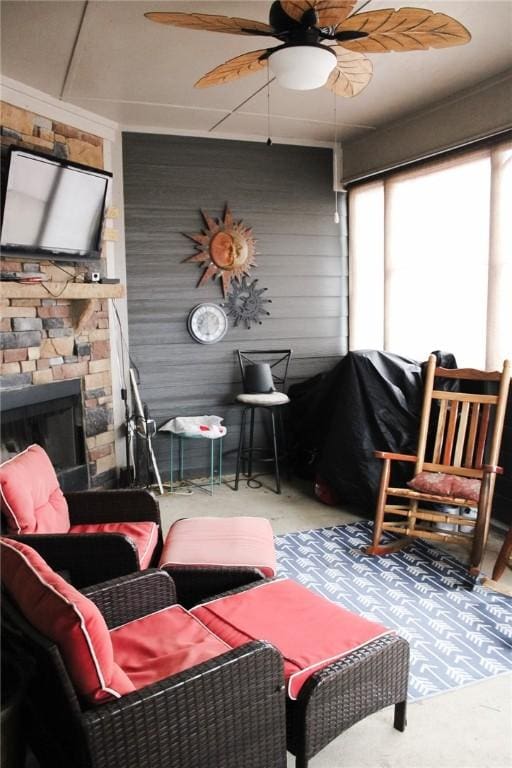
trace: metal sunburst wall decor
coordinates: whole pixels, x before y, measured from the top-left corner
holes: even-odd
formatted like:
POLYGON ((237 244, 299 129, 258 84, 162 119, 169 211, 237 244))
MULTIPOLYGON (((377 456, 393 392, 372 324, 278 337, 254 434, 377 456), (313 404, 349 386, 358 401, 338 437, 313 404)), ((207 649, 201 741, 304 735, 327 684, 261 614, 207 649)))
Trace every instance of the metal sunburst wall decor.
POLYGON ((272 303, 271 299, 262 298, 267 288, 257 288, 257 278, 252 283, 248 283, 246 277, 243 277, 240 283, 233 283, 229 294, 226 301, 223 305, 228 315, 234 319, 233 323, 236 328, 240 323, 244 323, 247 329, 251 329, 251 323, 262 324, 261 315, 269 316, 270 312, 265 309, 263 305, 267 303, 272 303))
POLYGON ((214 219, 201 209, 206 226, 200 233, 192 235, 184 234, 196 243, 197 253, 183 260, 186 262, 196 262, 205 267, 197 286, 198 288, 210 279, 220 277, 224 298, 229 293, 232 280, 240 281, 243 276, 247 275, 255 264, 255 240, 252 235, 252 229, 244 225, 242 221, 235 222, 227 203, 222 218, 214 219))

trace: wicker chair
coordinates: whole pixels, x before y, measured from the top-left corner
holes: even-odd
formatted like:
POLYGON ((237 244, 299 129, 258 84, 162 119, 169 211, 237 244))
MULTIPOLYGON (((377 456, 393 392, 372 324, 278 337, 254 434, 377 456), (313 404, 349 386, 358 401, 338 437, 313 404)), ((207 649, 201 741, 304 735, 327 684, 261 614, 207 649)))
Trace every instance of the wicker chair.
MULTIPOLYGON (((286 757, 282 660, 278 652, 267 643, 253 642, 110 702, 95 706, 85 704, 77 696, 57 646, 36 631, 22 616, 9 598, 2 600, 3 649, 13 648, 18 657, 35 659, 35 673, 29 682, 25 705, 25 722, 30 746, 43 768, 142 768, 275 768, 286 768, 286 757)), ((85 589, 84 594, 96 603, 111 629, 175 603, 174 584, 164 571, 148 570, 85 589)))
MULTIPOLYGON (((78 588, 84 587, 135 572, 140 568, 139 555, 132 539, 120 533, 98 533, 28 534, 11 536, 15 539, 21 541, 33 548, 58 571, 66 572, 66 577, 78 588)), ((148 490, 123 489, 121 490, 87 491, 64 493, 68 506, 71 525, 84 525, 96 523, 114 523, 155 522, 158 527, 158 539, 149 565, 153 567, 158 564, 163 544, 159 503, 148 490)))
POLYGON ((103 581, 158 564, 163 545, 159 505, 155 498, 146 490, 132 490, 84 491, 62 494, 55 472, 47 455, 40 446, 34 445, 0 466, 0 480, 2 519, 2 532, 32 547, 57 570, 66 572, 66 577, 78 588, 103 581), (17 496, 19 486, 23 486, 23 493, 17 496), (138 547, 136 542, 137 530, 140 537, 138 547), (38 482, 31 482, 36 475, 38 482))

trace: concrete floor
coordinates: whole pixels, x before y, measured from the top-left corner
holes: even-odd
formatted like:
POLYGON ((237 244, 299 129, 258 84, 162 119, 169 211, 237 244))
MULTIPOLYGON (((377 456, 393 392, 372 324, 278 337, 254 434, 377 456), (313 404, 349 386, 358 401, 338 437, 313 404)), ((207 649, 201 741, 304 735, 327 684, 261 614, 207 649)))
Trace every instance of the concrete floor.
MULTIPOLYGON (((335 740, 310 761, 311 768, 512 768, 512 676, 506 675, 408 705, 408 727, 403 734, 392 728, 393 710, 388 708, 361 721, 335 740)), ((271 521, 275 534, 341 524, 363 519, 356 511, 324 506, 315 499, 309 484, 301 482, 285 483, 280 497, 272 491, 272 477, 261 478, 267 487, 252 489, 241 483, 239 491, 234 492, 228 483, 216 488, 213 497, 196 489, 191 493, 184 491, 159 497, 165 533, 174 520, 183 517, 208 515, 215 516, 250 515, 266 517, 271 521)), ((483 571, 490 574, 501 543, 500 536, 491 531, 483 566, 483 571)), ((512 594, 512 572, 508 568, 496 588, 512 594)), ((289 754, 288 767, 294 766, 294 758, 289 754)))

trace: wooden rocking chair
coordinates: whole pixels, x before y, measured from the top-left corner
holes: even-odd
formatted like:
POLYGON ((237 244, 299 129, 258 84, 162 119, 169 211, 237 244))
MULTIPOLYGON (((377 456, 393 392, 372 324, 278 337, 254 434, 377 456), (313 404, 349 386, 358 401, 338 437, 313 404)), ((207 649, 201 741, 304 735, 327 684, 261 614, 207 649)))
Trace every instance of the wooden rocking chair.
POLYGON ((488 533, 496 475, 503 472, 498 462, 510 380, 510 361, 505 360, 502 371, 487 372, 470 369, 454 369, 436 368, 436 355, 430 355, 425 372, 424 397, 419 431, 417 456, 378 451, 374 455, 383 461, 372 545, 366 550, 369 555, 381 555, 400 549, 413 538, 470 544, 471 549, 469 568, 473 576, 478 574, 488 533), (392 461, 405 461, 415 463, 413 476, 405 487, 390 487, 392 461), (482 384, 498 382, 497 395, 434 389, 435 379, 461 380, 460 389, 483 389, 482 384), (379 544, 384 531, 403 534, 404 538, 386 545, 379 544), (462 508, 476 509, 476 517, 464 516, 462 508), (389 496, 404 500, 396 505, 388 503, 389 496), (461 508, 454 514, 448 514, 446 506, 461 508))

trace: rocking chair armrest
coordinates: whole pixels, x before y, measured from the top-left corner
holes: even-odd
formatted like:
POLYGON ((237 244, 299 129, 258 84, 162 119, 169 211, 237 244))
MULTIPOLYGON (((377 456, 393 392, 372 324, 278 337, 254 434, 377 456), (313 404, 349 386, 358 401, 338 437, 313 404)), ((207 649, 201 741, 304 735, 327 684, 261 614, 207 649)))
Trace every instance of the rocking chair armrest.
POLYGON ((70 520, 72 525, 79 524, 117 522, 155 522, 161 528, 160 510, 158 502, 149 491, 142 489, 115 489, 113 490, 94 490, 71 492, 65 494, 69 509, 70 520))
POLYGON ((374 451, 373 455, 376 458, 383 459, 387 459, 401 461, 416 462, 418 456, 414 455, 395 453, 384 451, 374 451))
POLYGON ((83 594, 94 602, 104 616, 108 627, 112 628, 165 608, 176 603, 176 592, 173 580, 167 573, 159 569, 155 568, 134 573, 90 586, 82 590, 83 594))
POLYGON ((485 473, 502 475, 504 472, 503 467, 502 467, 498 465, 493 465, 483 464, 482 468, 485 473))

